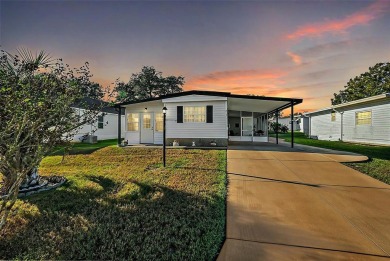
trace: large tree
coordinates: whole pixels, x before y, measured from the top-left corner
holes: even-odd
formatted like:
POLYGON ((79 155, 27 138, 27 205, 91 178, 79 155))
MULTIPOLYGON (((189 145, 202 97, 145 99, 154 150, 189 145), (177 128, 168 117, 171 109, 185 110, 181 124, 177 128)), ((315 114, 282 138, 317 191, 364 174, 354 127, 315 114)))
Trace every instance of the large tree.
POLYGON ((51 152, 55 146, 69 142, 80 126, 96 121, 100 108, 96 106, 88 107, 88 103, 84 105, 85 111, 79 112, 72 106, 81 103, 86 93, 83 87, 91 84, 89 68, 87 62, 82 68, 71 70, 68 65, 64 65, 61 60, 51 60, 43 51, 34 56, 29 50, 19 50, 15 56, 1 50, 0 57, 0 175, 2 181, 0 185, 0 229, 2 229, 17 198, 20 185, 39 165, 44 156, 51 152))
POLYGON ((132 74, 128 83, 117 81, 115 86, 115 90, 117 94, 116 101, 119 102, 124 102, 145 99, 156 97, 163 95, 174 93, 181 92, 183 91, 182 87, 184 84, 184 76, 173 76, 163 77, 161 72, 157 71, 154 67, 150 66, 144 66, 139 73, 132 74))
POLYGON ((349 80, 346 86, 338 93, 334 93, 334 97, 335 98, 331 99, 332 105, 336 105, 342 103, 364 98, 385 93, 386 92, 390 92, 390 62, 384 63, 377 63, 374 67, 369 67, 369 71, 362 74, 354 78, 349 80))

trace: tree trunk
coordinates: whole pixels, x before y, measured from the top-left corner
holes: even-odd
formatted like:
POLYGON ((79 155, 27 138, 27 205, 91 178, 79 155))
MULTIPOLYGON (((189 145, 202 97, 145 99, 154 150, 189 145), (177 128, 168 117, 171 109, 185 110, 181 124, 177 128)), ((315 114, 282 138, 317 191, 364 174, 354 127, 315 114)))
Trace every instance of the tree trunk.
POLYGON ((20 173, 11 176, 17 177, 17 178, 15 182, 5 182, 5 192, 6 194, 2 196, 1 200, 0 211, 0 231, 2 231, 5 225, 10 212, 17 199, 19 191, 19 187, 24 179, 23 175, 24 174, 20 173))

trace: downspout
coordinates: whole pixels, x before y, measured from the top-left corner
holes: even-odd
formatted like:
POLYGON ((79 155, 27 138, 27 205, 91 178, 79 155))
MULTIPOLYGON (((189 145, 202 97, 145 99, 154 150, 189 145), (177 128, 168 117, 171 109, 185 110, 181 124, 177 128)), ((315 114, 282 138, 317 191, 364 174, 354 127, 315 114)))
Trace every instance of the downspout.
POLYGON ((333 108, 333 112, 334 111, 340 114, 341 116, 341 120, 340 118, 341 122, 340 131, 341 132, 340 135, 340 141, 343 141, 343 116, 344 112, 342 111, 343 112, 337 111, 337 110, 333 108))

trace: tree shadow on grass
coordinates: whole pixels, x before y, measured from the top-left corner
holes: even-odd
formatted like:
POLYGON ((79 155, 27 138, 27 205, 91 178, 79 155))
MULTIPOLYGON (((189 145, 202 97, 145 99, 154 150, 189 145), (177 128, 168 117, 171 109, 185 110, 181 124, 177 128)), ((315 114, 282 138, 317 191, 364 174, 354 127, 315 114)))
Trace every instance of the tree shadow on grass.
POLYGON ((0 256, 5 259, 106 259, 149 260, 211 260, 215 257, 224 239, 225 215, 225 198, 212 193, 205 197, 187 193, 156 184, 148 184, 134 180, 131 185, 139 187, 139 197, 117 196, 118 183, 106 177, 92 176, 88 179, 99 184, 103 189, 92 187, 77 188, 71 183, 57 190, 42 193, 32 197, 23 199, 23 204, 31 204, 39 209, 40 215, 30 216, 26 213, 21 213, 26 224, 9 224, 5 235, 0 242, 0 256), (16 234, 12 232, 13 228, 18 225, 23 227, 16 234))

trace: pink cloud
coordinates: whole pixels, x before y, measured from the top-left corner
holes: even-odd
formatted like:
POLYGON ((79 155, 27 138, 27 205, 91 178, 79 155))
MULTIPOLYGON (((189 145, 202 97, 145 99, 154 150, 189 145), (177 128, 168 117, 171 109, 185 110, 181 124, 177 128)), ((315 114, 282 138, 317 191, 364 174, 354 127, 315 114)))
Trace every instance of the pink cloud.
POLYGON ((286 54, 291 58, 294 63, 298 65, 302 64, 302 57, 295 53, 291 52, 287 52, 286 54))
POLYGON ((367 24, 373 20, 381 16, 386 12, 387 12, 390 5, 390 1, 384 0, 378 0, 365 8, 346 17, 342 19, 336 19, 318 23, 308 24, 300 27, 295 31, 287 36, 288 39, 295 39, 305 37, 311 37, 320 36, 326 33, 344 33, 348 29, 355 26, 367 24))

